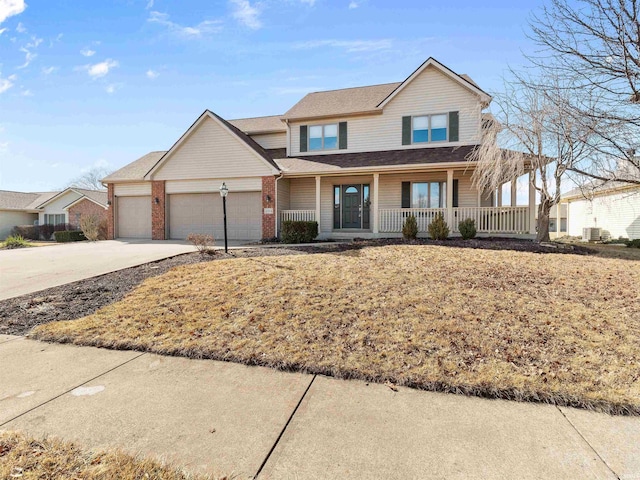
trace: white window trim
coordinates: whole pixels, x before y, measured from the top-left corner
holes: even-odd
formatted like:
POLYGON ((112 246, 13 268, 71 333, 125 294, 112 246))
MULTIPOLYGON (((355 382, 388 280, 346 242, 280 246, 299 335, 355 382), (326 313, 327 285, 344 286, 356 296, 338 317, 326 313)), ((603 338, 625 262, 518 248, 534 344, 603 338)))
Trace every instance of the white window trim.
POLYGON ((425 180, 423 181, 419 181, 411 182, 411 208, 446 208, 446 196, 447 180, 425 180), (424 207, 414 207, 414 201, 413 203, 414 193, 414 184, 427 184, 427 197, 428 203, 430 203, 431 197, 431 183, 438 183, 440 188, 439 195, 439 201, 443 206, 432 207, 434 206, 424 207))
POLYGON ((449 111, 444 113, 423 114, 415 115, 411 116, 411 144, 414 145, 429 144, 434 143, 436 144, 441 143, 445 143, 449 142, 449 136, 450 132, 449 123, 449 111), (446 119, 446 139, 433 141, 431 138, 431 133, 432 129, 431 124, 431 117, 440 115, 444 115, 446 119), (414 142, 414 118, 418 117, 428 117, 428 140, 425 142, 414 142))
POLYGON ((307 152, 328 151, 335 151, 339 150, 340 135, 339 126, 339 122, 337 123, 332 123, 318 124, 308 125, 307 146, 307 152), (336 148, 330 149, 325 148, 324 144, 325 142, 325 127, 336 125, 336 148), (322 147, 319 149, 311 149, 311 127, 322 127, 322 147))

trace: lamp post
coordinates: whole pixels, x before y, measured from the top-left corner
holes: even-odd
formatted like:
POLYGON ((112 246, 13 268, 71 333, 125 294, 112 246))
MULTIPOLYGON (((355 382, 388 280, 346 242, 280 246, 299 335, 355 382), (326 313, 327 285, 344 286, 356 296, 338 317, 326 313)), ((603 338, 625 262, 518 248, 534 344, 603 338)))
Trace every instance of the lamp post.
POLYGON ((229 190, 224 181, 219 190, 223 201, 223 205, 224 227, 224 235, 225 249, 225 253, 228 253, 227 234, 227 226, 226 203, 226 198, 229 190))

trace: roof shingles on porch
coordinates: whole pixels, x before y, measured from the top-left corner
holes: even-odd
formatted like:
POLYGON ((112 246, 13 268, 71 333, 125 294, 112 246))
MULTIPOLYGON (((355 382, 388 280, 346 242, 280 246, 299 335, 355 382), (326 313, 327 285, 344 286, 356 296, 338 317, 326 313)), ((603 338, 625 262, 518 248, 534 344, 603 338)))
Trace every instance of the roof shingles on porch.
POLYGON ((270 151, 273 155, 278 166, 285 172, 308 172, 357 168, 441 163, 464 162, 475 147, 474 144, 456 147, 445 147, 367 152, 333 154, 327 155, 308 155, 298 158, 278 158, 274 156, 282 152, 276 150, 270 151))

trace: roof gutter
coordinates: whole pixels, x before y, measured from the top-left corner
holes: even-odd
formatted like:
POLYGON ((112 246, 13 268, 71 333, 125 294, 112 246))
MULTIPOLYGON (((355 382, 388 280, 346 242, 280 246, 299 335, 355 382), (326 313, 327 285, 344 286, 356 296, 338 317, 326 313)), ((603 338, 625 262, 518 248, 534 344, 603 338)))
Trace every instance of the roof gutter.
POLYGON ((400 172, 422 170, 445 170, 453 168, 458 169, 463 168, 473 168, 474 164, 468 161, 462 162, 454 162, 431 164, 401 165, 376 166, 362 167, 353 167, 348 169, 308 171, 304 172, 288 172, 282 169, 282 175, 288 178, 312 176, 317 175, 324 175, 339 176, 356 174, 369 173, 392 172, 396 171, 400 172))

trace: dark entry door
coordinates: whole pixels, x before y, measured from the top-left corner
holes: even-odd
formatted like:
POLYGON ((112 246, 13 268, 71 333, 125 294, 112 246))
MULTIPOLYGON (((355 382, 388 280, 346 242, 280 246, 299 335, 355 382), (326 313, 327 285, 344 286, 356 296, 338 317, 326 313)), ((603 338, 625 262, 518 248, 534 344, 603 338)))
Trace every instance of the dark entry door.
POLYGON ((361 201, 362 197, 361 192, 361 185, 343 185, 342 225, 343 230, 351 228, 357 229, 361 229, 361 201))

